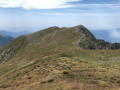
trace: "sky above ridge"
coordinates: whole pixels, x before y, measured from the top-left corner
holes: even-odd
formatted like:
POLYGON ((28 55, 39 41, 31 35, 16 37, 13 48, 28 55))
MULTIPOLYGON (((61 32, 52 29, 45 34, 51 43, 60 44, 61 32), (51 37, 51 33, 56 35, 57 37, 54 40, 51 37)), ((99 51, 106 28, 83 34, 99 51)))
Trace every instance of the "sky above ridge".
POLYGON ((120 28, 120 0, 0 0, 0 30, 15 31, 28 31, 32 32, 34 31, 41 30, 41 29, 53 26, 65 27, 69 27, 81 24, 90 29, 91 30, 99 30, 103 29, 110 30, 115 30, 120 28))

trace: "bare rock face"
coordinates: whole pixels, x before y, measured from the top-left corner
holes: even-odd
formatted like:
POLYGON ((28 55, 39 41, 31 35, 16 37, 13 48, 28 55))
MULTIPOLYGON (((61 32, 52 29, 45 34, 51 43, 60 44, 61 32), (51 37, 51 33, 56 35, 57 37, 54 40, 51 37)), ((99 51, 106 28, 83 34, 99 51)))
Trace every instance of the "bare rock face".
POLYGON ((12 47, 3 51, 0 55, 0 62, 5 61, 12 55, 17 48, 17 46, 12 46, 12 47))
POLYGON ((110 43, 100 39, 96 39, 92 33, 85 27, 83 25, 80 25, 75 27, 79 32, 81 32, 82 35, 79 42, 78 41, 79 46, 83 48, 84 49, 120 49, 120 43, 110 43))
POLYGON ((120 43, 113 43, 112 45, 111 43, 110 49, 120 49, 120 43))
POLYGON ((98 39, 98 43, 102 46, 102 49, 120 49, 120 43, 110 43, 103 40, 98 39))
POLYGON ((99 44, 97 40, 94 36, 87 28, 82 25, 78 25, 80 26, 77 26, 74 28, 78 29, 78 30, 82 35, 79 42, 78 43, 79 47, 82 47, 84 49, 101 49, 102 48, 100 44, 99 44))

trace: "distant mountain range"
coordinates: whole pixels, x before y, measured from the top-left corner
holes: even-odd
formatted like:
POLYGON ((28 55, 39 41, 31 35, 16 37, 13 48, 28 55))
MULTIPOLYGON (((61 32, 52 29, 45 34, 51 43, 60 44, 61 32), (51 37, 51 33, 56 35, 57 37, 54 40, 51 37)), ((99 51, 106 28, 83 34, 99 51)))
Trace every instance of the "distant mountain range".
POLYGON ((2 46, 6 44, 15 38, 8 36, 1 34, 0 35, 0 46, 2 46))
POLYGON ((3 30, 1 30, 0 33, 5 35, 8 36, 15 38, 16 38, 22 35, 30 34, 31 33, 26 31, 16 32, 11 32, 3 30))
POLYGON ((2 46, 6 44, 15 38, 16 38, 22 35, 30 34, 31 33, 26 31, 18 32, 11 32, 3 30, 1 30, 0 33, 0 46, 2 46))

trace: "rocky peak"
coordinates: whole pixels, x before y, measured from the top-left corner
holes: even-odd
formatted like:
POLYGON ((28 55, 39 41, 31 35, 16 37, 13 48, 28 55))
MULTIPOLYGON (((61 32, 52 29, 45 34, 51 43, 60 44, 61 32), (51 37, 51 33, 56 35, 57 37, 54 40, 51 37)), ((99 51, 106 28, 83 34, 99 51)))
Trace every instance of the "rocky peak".
POLYGON ((83 25, 79 25, 74 27, 77 31, 81 32, 82 35, 78 44, 80 44, 78 45, 84 49, 120 49, 120 43, 110 43, 100 39, 96 39, 92 33, 85 27, 83 25))

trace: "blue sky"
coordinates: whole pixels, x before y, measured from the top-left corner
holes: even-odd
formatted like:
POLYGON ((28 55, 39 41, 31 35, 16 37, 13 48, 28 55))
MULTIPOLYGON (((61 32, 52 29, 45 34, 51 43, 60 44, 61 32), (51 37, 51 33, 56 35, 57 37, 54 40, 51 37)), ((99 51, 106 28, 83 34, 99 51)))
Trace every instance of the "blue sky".
POLYGON ((51 26, 68 27, 69 27, 81 24, 85 26, 91 30, 99 30, 103 29, 110 30, 115 30, 120 28, 120 0, 0 0, 0 30, 15 31, 29 31, 31 32, 43 29, 51 26))

